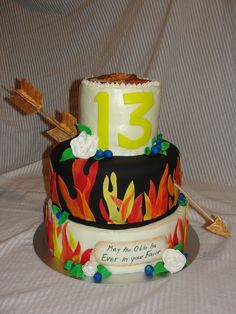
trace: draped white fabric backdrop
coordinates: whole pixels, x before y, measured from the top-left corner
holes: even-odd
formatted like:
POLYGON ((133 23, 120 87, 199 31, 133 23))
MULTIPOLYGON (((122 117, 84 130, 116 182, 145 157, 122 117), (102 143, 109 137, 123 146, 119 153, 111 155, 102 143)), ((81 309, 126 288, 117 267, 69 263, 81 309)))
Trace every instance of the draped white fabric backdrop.
POLYGON ((132 0, 57 0, 1 0, 0 5, 0 73, 1 77, 0 102, 0 241, 1 280, 0 285, 0 313, 7 313, 165 313, 234 313, 236 308, 235 293, 235 233, 236 213, 235 180, 236 176, 235 113, 235 58, 234 23, 235 1, 231 0, 132 0), (190 210, 190 222, 197 232, 201 243, 200 253, 196 261, 185 271, 170 279, 148 284, 121 286, 90 285, 63 277, 47 268, 35 255, 32 244, 33 235, 43 218, 42 207, 48 191, 46 182, 43 178, 47 168, 47 157, 53 144, 43 133, 50 127, 39 115, 23 116, 6 102, 7 91, 2 87, 13 87, 17 78, 25 77, 44 93, 44 109, 54 116, 58 110, 68 110, 77 115, 79 82, 84 76, 104 74, 112 72, 128 72, 159 80, 161 84, 161 102, 160 131, 180 148, 185 187, 208 212, 220 213, 229 225, 234 240, 226 240, 210 234, 200 228, 204 221, 194 212, 190 210))

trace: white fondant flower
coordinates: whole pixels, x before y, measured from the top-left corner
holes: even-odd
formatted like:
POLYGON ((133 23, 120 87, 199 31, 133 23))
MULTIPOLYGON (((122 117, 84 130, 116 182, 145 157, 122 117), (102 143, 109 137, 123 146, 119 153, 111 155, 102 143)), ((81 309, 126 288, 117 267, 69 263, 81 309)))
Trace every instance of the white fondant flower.
POLYGON ((186 258, 184 254, 183 254, 178 250, 172 249, 169 249, 165 250, 162 256, 163 261, 164 263, 164 267, 172 274, 182 270, 186 263, 186 258))
POLYGON ((84 131, 82 131, 79 135, 79 136, 73 139, 72 139, 70 143, 73 155, 79 158, 86 159, 95 155, 98 147, 98 140, 97 136, 93 135, 89 135, 84 131))
POLYGON ((85 263, 82 267, 82 269, 85 275, 88 276, 92 277, 97 271, 97 263, 92 261, 89 261, 85 263))

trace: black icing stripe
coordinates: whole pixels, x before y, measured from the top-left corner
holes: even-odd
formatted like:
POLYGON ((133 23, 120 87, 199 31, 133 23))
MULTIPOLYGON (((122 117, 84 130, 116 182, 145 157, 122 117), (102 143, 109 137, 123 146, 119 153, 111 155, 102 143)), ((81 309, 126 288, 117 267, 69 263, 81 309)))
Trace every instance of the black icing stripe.
POLYGON ((103 224, 99 224, 95 222, 87 221, 80 219, 75 217, 70 214, 68 218, 72 221, 77 223, 103 229, 117 230, 121 230, 135 228, 145 226, 150 224, 161 220, 169 216, 175 212, 178 208, 179 206, 177 203, 177 205, 163 215, 151 220, 141 222, 137 223, 133 223, 129 224, 128 223, 124 224, 106 224, 108 225, 103 224))

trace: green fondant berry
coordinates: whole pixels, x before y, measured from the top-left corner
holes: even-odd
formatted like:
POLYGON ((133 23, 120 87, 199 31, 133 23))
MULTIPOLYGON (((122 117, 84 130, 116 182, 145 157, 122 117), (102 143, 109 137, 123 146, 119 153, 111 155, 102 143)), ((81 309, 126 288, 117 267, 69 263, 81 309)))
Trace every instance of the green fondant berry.
POLYGON ((97 269, 98 273, 101 273, 103 279, 105 279, 109 277, 109 275, 110 277, 112 273, 104 266, 105 265, 100 264, 98 266, 97 264, 97 269))
POLYGON ((164 273, 168 272, 164 266, 164 262, 161 261, 157 263, 154 265, 154 270, 153 274, 155 274, 155 275, 160 273, 164 273))
POLYGON ((72 266, 73 262, 72 260, 66 260, 66 262, 64 264, 64 269, 66 270, 70 270, 72 266))
POLYGON ((151 153, 151 149, 148 147, 146 147, 145 149, 145 153, 148 157, 151 153))

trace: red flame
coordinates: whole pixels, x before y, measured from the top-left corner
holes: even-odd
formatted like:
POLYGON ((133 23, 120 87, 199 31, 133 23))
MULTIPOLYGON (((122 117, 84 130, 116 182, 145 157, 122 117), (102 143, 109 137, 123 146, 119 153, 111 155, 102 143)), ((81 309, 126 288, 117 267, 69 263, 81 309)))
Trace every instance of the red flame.
POLYGON ((175 175, 174 179, 177 184, 180 185, 181 185, 182 174, 180 160, 178 157, 177 162, 177 163, 175 171, 175 175))
POLYGON ((81 258, 80 263, 83 265, 88 261, 90 260, 90 256, 93 250, 93 249, 90 248, 90 249, 85 250, 82 255, 81 258))
POLYGON ((172 248, 178 244, 183 243, 184 237, 184 228, 182 220, 179 217, 178 219, 172 236, 170 233, 168 237, 169 248, 172 248))
POLYGON ((134 200, 134 204, 131 212, 128 218, 128 223, 131 223, 142 222, 143 218, 142 209, 142 205, 143 195, 141 194, 134 200))
POLYGON ((51 199, 53 203, 58 205, 60 207, 59 197, 58 196, 56 182, 57 176, 55 172, 52 172, 50 178, 51 194, 51 199))
POLYGON ((100 199, 99 205, 100 211, 105 221, 110 222, 108 223, 113 223, 113 222, 110 218, 107 212, 103 203, 102 199, 100 199))

